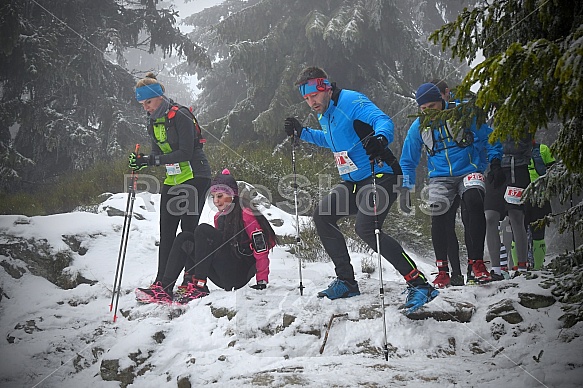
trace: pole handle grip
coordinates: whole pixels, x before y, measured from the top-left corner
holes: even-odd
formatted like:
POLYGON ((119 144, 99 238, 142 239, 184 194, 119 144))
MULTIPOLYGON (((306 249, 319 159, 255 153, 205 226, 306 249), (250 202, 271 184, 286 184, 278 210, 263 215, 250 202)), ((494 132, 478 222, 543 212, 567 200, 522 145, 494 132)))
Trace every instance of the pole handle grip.
MULTIPOLYGON (((138 174, 134 171, 132 171, 132 184, 131 189, 132 187, 134 194, 137 189, 137 178, 138 174)), ((135 147, 135 151, 134 152, 136 156, 137 156, 139 152, 140 145, 138 142, 135 147)))

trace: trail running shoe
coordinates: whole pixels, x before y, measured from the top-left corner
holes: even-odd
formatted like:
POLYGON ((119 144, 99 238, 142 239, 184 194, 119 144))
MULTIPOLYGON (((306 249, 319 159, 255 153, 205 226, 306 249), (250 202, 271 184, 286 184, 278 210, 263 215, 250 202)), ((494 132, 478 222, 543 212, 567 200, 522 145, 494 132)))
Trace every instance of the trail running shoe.
POLYGON ((434 287, 439 288, 445 288, 450 286, 450 284, 451 280, 448 272, 443 271, 439 271, 438 276, 434 279, 433 283, 434 287))
POLYGON ((407 291, 406 289, 407 294, 406 301, 404 305, 406 315, 411 313, 417 310, 427 303, 429 302, 439 295, 439 291, 429 284, 427 283, 422 285, 416 286, 408 286, 407 291))
POLYGON ((492 269, 490 272, 491 280, 494 281, 499 281, 504 280, 506 279, 503 274, 496 274, 492 269))
POLYGON ((474 260, 472 264, 472 271, 474 275, 475 280, 480 283, 483 283, 488 282, 492 280, 490 275, 483 260, 474 260))
POLYGON ((178 288, 177 295, 180 295, 175 298, 175 303, 180 305, 184 305, 193 300, 201 298, 207 296, 210 292, 207 286, 199 287, 193 283, 188 283, 188 286, 179 286, 178 288))
POLYGON ((136 300, 142 303, 149 303, 168 304, 172 304, 172 297, 163 287, 161 282, 156 282, 148 288, 137 288, 135 291, 136 296, 136 300))
POLYGON ((332 300, 340 298, 347 298, 355 296, 360 295, 358 284, 355 280, 353 284, 345 280, 343 280, 336 278, 325 290, 318 292, 317 296, 320 298, 327 297, 332 300))
POLYGON ((463 275, 459 274, 460 275, 452 275, 450 281, 450 285, 453 286, 464 286, 464 279, 463 275))

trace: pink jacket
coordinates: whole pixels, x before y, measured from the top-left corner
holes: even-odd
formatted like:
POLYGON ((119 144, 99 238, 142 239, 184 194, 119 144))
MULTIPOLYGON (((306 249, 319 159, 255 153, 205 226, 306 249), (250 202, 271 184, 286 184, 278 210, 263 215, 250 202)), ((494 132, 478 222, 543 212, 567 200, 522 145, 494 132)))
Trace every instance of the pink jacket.
MULTIPOLYGON (((269 267, 269 250, 266 251, 261 253, 253 252, 256 262, 256 282, 263 280, 268 283, 269 267)), ((262 230, 260 224, 252 213, 250 209, 243 209, 243 214, 242 216, 245 229, 250 241, 253 232, 262 230)), ((218 224, 217 220, 221 212, 215 213, 214 220, 215 228, 218 228, 218 224)))

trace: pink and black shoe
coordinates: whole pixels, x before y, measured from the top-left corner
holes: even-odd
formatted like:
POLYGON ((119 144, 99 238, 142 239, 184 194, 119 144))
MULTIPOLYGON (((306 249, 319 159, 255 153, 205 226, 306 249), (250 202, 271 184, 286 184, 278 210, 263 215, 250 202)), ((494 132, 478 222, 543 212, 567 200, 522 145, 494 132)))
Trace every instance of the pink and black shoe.
POLYGON ((141 303, 171 304, 173 300, 172 296, 166 291, 162 285, 162 283, 158 281, 153 284, 148 288, 137 288, 135 291, 136 296, 136 300, 141 303))
POLYGON ((188 303, 193 300, 201 298, 209 295, 209 290, 206 284, 206 281, 199 280, 197 279, 193 279, 193 282, 189 282, 186 286, 178 286, 177 297, 175 300, 175 304, 184 305, 188 303))

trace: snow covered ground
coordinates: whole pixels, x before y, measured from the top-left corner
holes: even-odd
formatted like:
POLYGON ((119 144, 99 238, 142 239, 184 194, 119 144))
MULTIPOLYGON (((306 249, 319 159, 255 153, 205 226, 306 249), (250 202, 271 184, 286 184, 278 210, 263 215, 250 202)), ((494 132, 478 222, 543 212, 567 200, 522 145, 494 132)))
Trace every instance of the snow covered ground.
MULTIPOLYGON (((370 275, 362 273, 360 262, 368 254, 356 253, 352 256, 362 294, 354 298, 332 301, 314 296, 333 279, 334 271, 331 262, 303 263, 304 296, 299 296, 298 260, 285 245, 272 250, 270 284, 264 292, 247 287, 230 293, 211 286, 211 294, 184 307, 137 304, 132 290, 151 284, 156 271, 158 227, 158 195, 136 197, 135 211, 141 218, 132 220, 117 321, 113 323, 110 304, 124 216, 107 216, 106 207, 124 209, 127 200, 124 193, 113 195, 101 205, 99 213, 77 212, 42 217, 0 216, 0 244, 8 244, 15 238, 46 239, 53 253, 72 251, 62 236, 74 236, 82 245, 67 271, 97 282, 65 290, 27 271, 17 278, 0 269, 2 296, 0 303, 0 387, 109 387, 214 386, 218 387, 285 386, 389 387, 398 386, 433 387, 582 387, 583 341, 581 324, 565 330, 558 319, 562 314, 560 303, 532 310, 519 304, 519 293, 551 294, 538 284, 551 273, 540 272, 538 279, 519 278, 477 287, 455 287, 440 291, 441 295, 424 309, 431 311, 449 310, 454 303, 470 303, 476 307, 471 322, 412 320, 398 312, 404 297, 405 282, 387 262, 383 264, 389 361, 385 361, 382 351, 384 340, 379 299, 378 270, 370 275), (489 306, 508 299, 524 321, 512 325, 499 317, 487 322, 489 306), (321 351, 328 323, 333 314, 345 314, 333 320, 325 348, 321 351)), ((277 234, 295 235, 294 217, 272 207, 263 212, 270 220, 280 219, 277 234)), ((419 257, 410 251, 422 271, 429 275, 434 269, 433 257, 419 257)), ((26 268, 24 261, 0 254, 2 268, 26 268)), ((214 211, 206 205, 202 221, 210 223, 214 211)))

